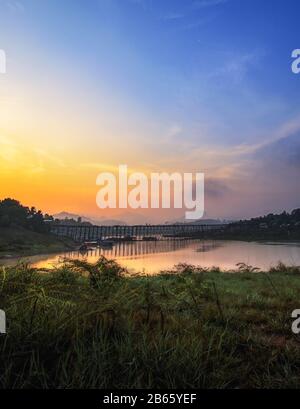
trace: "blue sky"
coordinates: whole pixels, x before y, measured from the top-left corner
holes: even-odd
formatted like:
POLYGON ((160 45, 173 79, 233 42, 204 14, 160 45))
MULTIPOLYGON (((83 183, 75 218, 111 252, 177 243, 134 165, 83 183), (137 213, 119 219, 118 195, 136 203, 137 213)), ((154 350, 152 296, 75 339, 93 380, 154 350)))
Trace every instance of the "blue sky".
MULTIPOLYGON (((135 169, 154 171, 205 171, 207 178, 207 215, 226 217, 245 217, 299 206, 299 191, 297 182, 300 162, 300 76, 291 72, 291 51, 300 47, 299 22, 300 3, 295 0, 44 0, 0 0, 0 48, 7 52, 8 74, 0 80, 0 109, 0 130, 3 144, 13 144, 16 155, 22 155, 22 144, 28 142, 44 155, 42 160, 35 152, 30 152, 35 168, 50 174, 54 158, 62 167, 64 175, 89 169, 87 176, 94 182, 97 167, 114 166, 124 162, 135 169), (76 157, 77 170, 71 157, 76 157)), ((88 213, 97 212, 88 202, 81 198, 80 207, 88 213)), ((46 197, 40 197, 37 204, 45 207, 46 197)), ((62 207, 71 207, 67 199, 62 207)))

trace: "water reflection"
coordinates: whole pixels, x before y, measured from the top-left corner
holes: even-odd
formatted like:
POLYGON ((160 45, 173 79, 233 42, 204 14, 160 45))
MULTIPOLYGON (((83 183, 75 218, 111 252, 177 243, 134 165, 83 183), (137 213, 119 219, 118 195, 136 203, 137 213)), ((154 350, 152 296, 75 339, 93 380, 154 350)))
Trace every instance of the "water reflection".
MULTIPOLYGON (((84 258, 91 262, 96 261, 101 255, 115 259, 122 265, 131 271, 136 272, 145 272, 151 274, 155 273, 161 270, 171 269, 175 264, 182 263, 188 263, 205 267, 218 266, 223 269, 231 269, 236 268, 236 263, 243 262, 264 269, 268 269, 280 261, 288 265, 300 265, 300 250, 299 243, 267 243, 263 244, 252 242, 200 240, 163 240, 165 241, 133 242, 127 242, 118 243, 112 248, 96 248, 85 253, 81 253, 76 251, 61 254, 33 256, 28 259, 38 268, 50 268, 58 263, 63 257, 72 258, 84 258)), ((14 263, 18 260, 9 260, 10 265, 14 263)))
POLYGON ((214 241, 209 242, 205 241, 200 242, 191 240, 177 240, 148 241, 124 242, 117 243, 111 248, 95 248, 83 253, 78 252, 74 252, 77 256, 96 257, 103 255, 109 258, 113 258, 128 257, 133 258, 158 253, 165 253, 174 252, 187 247, 193 247, 197 244, 196 252, 205 252, 213 250, 222 245, 222 242, 214 241))

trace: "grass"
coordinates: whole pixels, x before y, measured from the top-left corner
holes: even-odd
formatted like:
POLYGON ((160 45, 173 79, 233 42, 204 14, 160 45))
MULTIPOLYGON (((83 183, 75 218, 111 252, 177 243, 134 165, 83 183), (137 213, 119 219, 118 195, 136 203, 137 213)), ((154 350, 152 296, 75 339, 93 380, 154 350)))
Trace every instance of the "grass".
POLYGON ((241 265, 235 274, 223 273, 217 268, 209 270, 187 265, 178 265, 173 271, 163 272, 155 276, 139 276, 129 277, 117 264, 102 257, 97 263, 91 264, 84 261, 67 261, 53 271, 38 271, 25 263, 12 267, 2 268, 0 276, 0 308, 6 311, 8 328, 7 335, 0 336, 0 387, 5 388, 226 388, 299 388, 300 355, 299 338, 291 332, 291 312, 300 307, 300 269, 280 265, 267 273, 254 270, 251 266, 241 265))
POLYGON ((53 253, 68 250, 72 250, 76 244, 71 239, 65 238, 60 238, 51 234, 34 232, 20 227, 0 227, 0 258, 33 255, 47 253, 53 253))

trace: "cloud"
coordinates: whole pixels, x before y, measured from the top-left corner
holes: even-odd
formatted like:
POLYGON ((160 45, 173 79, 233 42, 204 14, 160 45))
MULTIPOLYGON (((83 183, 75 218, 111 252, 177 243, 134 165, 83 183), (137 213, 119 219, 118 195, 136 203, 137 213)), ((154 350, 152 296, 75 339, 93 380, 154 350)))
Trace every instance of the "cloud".
POLYGON ((93 162, 88 162, 86 163, 80 163, 79 166, 80 168, 94 170, 104 172, 108 172, 117 173, 118 171, 118 166, 113 165, 105 163, 93 162))
MULTIPOLYGON (((209 147, 199 149, 193 149, 191 156, 189 159, 192 160, 205 152, 205 157, 211 161, 213 160, 218 162, 231 160, 232 161, 235 157, 240 159, 246 156, 250 156, 278 142, 288 138, 294 135, 298 132, 300 132, 300 116, 283 124, 275 131, 269 132, 270 136, 261 137, 260 141, 253 143, 245 143, 239 144, 225 148, 224 146, 221 146, 209 148, 209 147)), ((233 169, 231 163, 230 169, 233 169)))
MULTIPOLYGON (((164 141, 169 147, 167 151, 173 155, 165 155, 160 164, 165 171, 200 171, 205 172, 206 177, 226 184, 228 188, 233 184, 242 188, 256 171, 263 166, 264 162, 272 161, 272 170, 274 170, 273 164, 285 162, 289 169, 299 169, 300 159, 300 142, 296 144, 300 130, 300 116, 284 123, 276 129, 270 130, 260 135, 252 135, 253 142, 241 143, 229 146, 217 144, 203 144, 199 148, 199 142, 195 141, 186 147, 186 141, 180 128, 177 124, 173 124, 168 130, 169 137, 164 141), (176 151, 172 150, 174 145, 177 147, 176 151), (176 145, 174 142, 175 137, 176 145)), ((267 172, 264 170, 258 175, 260 177, 267 172)), ((221 189, 224 194, 229 190, 221 189)), ((214 186, 218 189, 215 182, 214 186)))
POLYGON ((167 143, 174 143, 174 139, 175 140, 179 137, 180 137, 183 131, 182 127, 179 125, 175 123, 168 128, 165 134, 162 138, 162 142, 167 143))
POLYGON ((250 68, 257 65, 259 61, 263 54, 262 51, 255 50, 250 53, 230 56, 225 63, 221 66, 215 69, 210 75, 211 78, 221 77, 226 78, 236 83, 240 82, 244 79, 248 72, 250 68))
POLYGON ((45 172, 50 168, 65 168, 66 166, 63 160, 58 157, 57 155, 51 154, 43 149, 36 147, 26 147, 22 144, 17 142, 16 141, 1 134, 0 137, 0 173, 5 173, 18 171, 21 169, 23 173, 30 174, 35 174, 45 172), (22 167, 20 168, 20 163, 22 163, 22 167))
POLYGON ((211 198, 217 198, 219 199, 231 194, 232 192, 232 188, 227 184, 223 181, 217 180, 219 179, 207 178, 205 182, 205 195, 209 196, 211 198))
POLYGON ((144 9, 150 8, 148 7, 151 6, 151 0, 150 1, 148 0, 127 0, 131 3, 141 7, 144 9))
POLYGON ((193 3, 193 6, 196 8, 205 8, 209 7, 216 6, 227 3, 230 0, 198 0, 193 3))
POLYGON ((195 29, 202 26, 207 24, 211 22, 215 19, 215 16, 211 15, 209 16, 205 16, 200 19, 197 19, 197 20, 186 24, 183 28, 184 30, 188 30, 195 29))
POLYGON ((20 13, 24 12, 25 8, 23 3, 19 0, 0 0, 0 5, 4 5, 8 10, 14 13, 20 13))
POLYGON ((246 144, 237 146, 235 150, 239 155, 251 154, 256 152, 275 143, 286 139, 300 131, 300 118, 298 117, 283 124, 279 129, 274 132, 272 136, 268 137, 260 142, 253 144, 246 144))
POLYGON ((182 19, 183 17, 184 19, 185 15, 181 13, 169 13, 161 17, 161 20, 169 21, 182 19))

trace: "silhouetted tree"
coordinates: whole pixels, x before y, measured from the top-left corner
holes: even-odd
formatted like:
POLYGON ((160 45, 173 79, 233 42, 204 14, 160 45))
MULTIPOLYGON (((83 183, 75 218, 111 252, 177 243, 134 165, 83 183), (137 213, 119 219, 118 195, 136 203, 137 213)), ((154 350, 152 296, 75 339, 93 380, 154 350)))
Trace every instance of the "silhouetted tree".
POLYGON ((29 207, 22 206, 20 202, 16 200, 9 198, 0 201, 0 227, 5 227, 16 226, 26 228, 34 231, 41 232, 46 232, 48 229, 48 227, 44 221, 44 216, 40 210, 37 211, 35 207, 27 208, 29 207))

